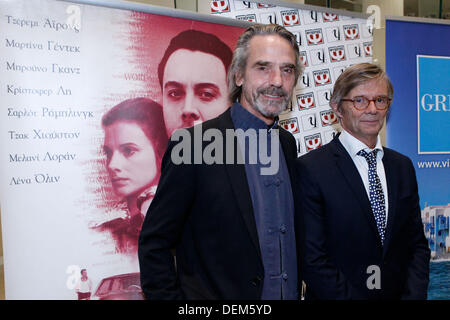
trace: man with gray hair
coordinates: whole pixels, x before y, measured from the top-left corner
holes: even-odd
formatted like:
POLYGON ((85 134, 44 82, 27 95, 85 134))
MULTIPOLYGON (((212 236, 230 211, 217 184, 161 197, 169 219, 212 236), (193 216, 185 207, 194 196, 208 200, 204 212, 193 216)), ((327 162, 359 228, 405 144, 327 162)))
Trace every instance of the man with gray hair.
POLYGON ((376 65, 365 63, 348 67, 336 81, 330 102, 331 107, 340 120, 342 132, 326 145, 297 159, 300 179, 300 200, 301 214, 304 221, 304 240, 301 244, 304 253, 303 268, 307 299, 426 299, 429 276, 429 266, 430 252, 421 221, 417 183, 414 168, 409 158, 381 145, 379 133, 383 125, 393 97, 393 87, 386 74, 376 65))
POLYGON ((140 235, 139 256, 142 288, 147 299, 273 299, 299 300, 301 277, 298 271, 296 239, 299 230, 296 212, 299 204, 294 196, 297 185, 294 165, 297 154, 295 140, 292 135, 278 126, 278 115, 285 110, 291 101, 293 92, 302 68, 295 36, 281 26, 275 25, 254 25, 246 30, 238 40, 228 75, 230 99, 235 103, 218 117, 190 128, 175 131, 170 142, 162 163, 161 177, 156 194, 149 209, 140 235), (216 131, 214 143, 224 142, 221 147, 215 148, 215 155, 222 154, 212 163, 196 162, 194 158, 204 155, 210 147, 211 137, 200 142, 200 149, 196 145, 197 132, 202 136, 216 131), (277 160, 276 171, 266 175, 262 173, 266 165, 261 159, 261 149, 270 149, 270 158, 277 160), (176 151, 184 141, 177 143, 174 138, 188 136, 188 148, 183 150, 183 158, 188 160, 178 164, 176 151), (258 152, 251 147, 252 141, 258 141, 258 152), (234 133, 232 139, 226 139, 230 132, 234 133), (239 138, 238 132, 245 133, 243 139, 239 138), (174 264, 173 252, 177 258, 174 264))

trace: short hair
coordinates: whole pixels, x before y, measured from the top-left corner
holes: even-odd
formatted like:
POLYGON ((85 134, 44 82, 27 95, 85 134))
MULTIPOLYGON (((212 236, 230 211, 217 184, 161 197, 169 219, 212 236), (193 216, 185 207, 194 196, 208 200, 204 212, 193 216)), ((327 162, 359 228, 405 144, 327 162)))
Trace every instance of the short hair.
POLYGON ((339 76, 335 83, 332 94, 330 100, 330 105, 337 105, 339 111, 341 107, 341 101, 352 89, 369 81, 375 79, 385 80, 387 85, 388 91, 388 97, 392 99, 393 97, 393 86, 386 73, 377 65, 369 63, 359 63, 351 66, 345 69, 343 73, 339 76))
POLYGON ((82 272, 85 271, 86 271, 86 269, 81 269, 80 274, 84 273, 82 272))
POLYGON ((295 83, 297 83, 298 78, 303 71, 304 67, 300 60, 299 46, 295 37, 293 34, 283 27, 276 24, 271 24, 265 25, 259 24, 255 24, 246 29, 243 34, 239 37, 228 74, 228 83, 229 97, 231 102, 235 102, 240 96, 242 92, 241 86, 236 86, 236 77, 245 70, 249 54, 249 42, 254 36, 261 35, 277 35, 285 39, 290 43, 295 55, 295 83))
POLYGON ((158 78, 162 89, 163 87, 163 79, 165 66, 172 53, 180 49, 184 49, 192 51, 197 51, 213 55, 222 61, 226 73, 231 62, 232 56, 232 52, 228 45, 227 45, 216 36, 212 34, 196 30, 187 30, 180 33, 171 40, 158 66, 158 78))
POLYGON ((157 164, 158 172, 159 170, 162 158, 168 143, 168 139, 164 122, 163 114, 161 105, 150 99, 144 98, 134 98, 123 101, 109 110, 102 118, 102 126, 104 128, 118 121, 132 121, 139 125, 153 146, 157 164))

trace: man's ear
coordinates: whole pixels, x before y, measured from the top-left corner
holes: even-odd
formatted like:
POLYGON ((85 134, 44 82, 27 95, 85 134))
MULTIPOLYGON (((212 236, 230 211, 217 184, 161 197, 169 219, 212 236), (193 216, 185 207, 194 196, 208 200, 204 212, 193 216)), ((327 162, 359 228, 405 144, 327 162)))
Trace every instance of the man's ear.
POLYGON ((242 72, 239 72, 236 74, 235 81, 236 86, 242 86, 243 82, 244 82, 242 72))
POLYGON ((333 111, 340 120, 342 117, 342 113, 340 112, 340 108, 339 108, 337 103, 330 103, 330 105, 333 111))

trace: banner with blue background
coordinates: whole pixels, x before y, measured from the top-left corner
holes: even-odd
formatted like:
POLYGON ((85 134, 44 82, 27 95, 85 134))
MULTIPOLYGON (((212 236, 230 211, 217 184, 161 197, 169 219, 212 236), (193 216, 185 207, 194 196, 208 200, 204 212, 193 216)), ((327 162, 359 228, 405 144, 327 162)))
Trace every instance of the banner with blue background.
POLYGON ((415 167, 419 189, 422 220, 432 254, 430 273, 429 299, 450 299, 450 242, 449 231, 450 209, 450 43, 450 23, 442 20, 403 18, 396 19, 386 19, 386 70, 394 86, 394 99, 387 119, 386 136, 386 146, 410 157, 415 167))

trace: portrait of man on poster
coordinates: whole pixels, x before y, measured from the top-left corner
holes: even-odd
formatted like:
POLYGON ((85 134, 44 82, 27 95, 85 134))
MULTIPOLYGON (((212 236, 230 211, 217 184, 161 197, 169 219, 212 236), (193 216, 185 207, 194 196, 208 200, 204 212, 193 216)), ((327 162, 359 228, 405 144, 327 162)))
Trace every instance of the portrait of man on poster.
POLYGON ((230 106, 227 94, 227 73, 232 57, 232 52, 228 45, 213 34, 195 30, 185 30, 172 38, 158 66, 158 77, 162 92, 162 100, 164 119, 169 138, 176 129, 189 127, 218 116, 230 106))

